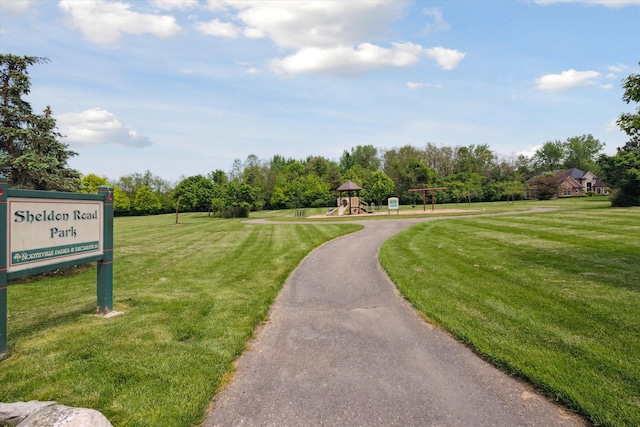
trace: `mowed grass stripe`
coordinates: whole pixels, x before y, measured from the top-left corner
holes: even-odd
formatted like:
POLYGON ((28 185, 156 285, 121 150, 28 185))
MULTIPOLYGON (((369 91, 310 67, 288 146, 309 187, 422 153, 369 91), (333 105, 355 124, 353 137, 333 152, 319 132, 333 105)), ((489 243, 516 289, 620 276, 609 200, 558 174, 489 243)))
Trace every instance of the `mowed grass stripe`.
POLYGON ((640 264, 639 235, 624 231, 640 226, 640 209, 614 209, 543 213, 534 215, 448 220, 421 224, 389 240, 381 250, 381 262, 407 299, 428 318, 443 326, 497 365, 526 379, 590 418, 597 425, 624 426, 640 426, 640 264), (581 227, 565 232, 568 217, 581 227), (617 218, 616 225, 607 224, 610 217, 617 218))
POLYGON ((248 225, 239 220, 219 220, 200 214, 181 214, 178 226, 173 215, 132 218, 117 218, 115 222, 114 308, 126 312, 123 316, 105 319, 92 316, 96 303, 95 269, 75 276, 59 276, 10 286, 8 290, 8 334, 9 358, 0 365, 0 401, 53 400, 69 405, 94 408, 103 412, 115 426, 190 426, 199 424, 212 397, 233 369, 233 362, 244 349, 256 326, 266 318, 268 309, 289 274, 312 249, 330 239, 361 228, 353 225, 248 225))
POLYGON ((586 221, 573 215, 554 213, 550 212, 533 215, 524 215, 520 218, 512 217, 507 223, 500 218, 487 219, 486 226, 494 225, 494 229, 498 230, 502 227, 513 229, 520 228, 525 230, 528 236, 537 236, 546 237, 543 233, 550 233, 558 236, 552 240, 561 242, 574 243, 573 235, 577 235, 582 239, 585 235, 588 239, 583 239, 583 244, 594 244, 611 242, 633 247, 638 247, 638 242, 634 240, 619 242, 609 236, 626 236, 640 230, 640 225, 629 224, 633 216, 620 218, 620 222, 615 223, 606 215, 599 215, 600 222, 595 223, 587 217, 586 221), (545 220, 550 215, 551 221, 545 220))

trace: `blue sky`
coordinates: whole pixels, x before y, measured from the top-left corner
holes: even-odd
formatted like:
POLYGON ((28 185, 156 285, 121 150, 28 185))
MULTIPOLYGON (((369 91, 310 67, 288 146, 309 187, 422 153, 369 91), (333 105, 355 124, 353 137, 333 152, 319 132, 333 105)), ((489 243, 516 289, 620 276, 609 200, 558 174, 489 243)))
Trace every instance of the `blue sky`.
POLYGON ((605 152, 611 154, 628 139, 614 124, 619 114, 634 109, 622 101, 621 81, 630 74, 640 72, 640 0, 525 0, 479 1, 325 0, 304 1, 202 0, 0 0, 0 52, 45 57, 52 62, 31 67, 32 90, 28 99, 36 112, 50 104, 66 143, 80 154, 69 163, 84 174, 93 173, 111 178, 148 170, 169 181, 218 169, 230 171, 233 161, 254 154, 265 161, 276 154, 301 160, 312 154, 338 160, 344 150, 370 143, 382 150, 402 146, 487 144, 501 156, 532 152, 545 142, 589 133, 605 144, 605 152))

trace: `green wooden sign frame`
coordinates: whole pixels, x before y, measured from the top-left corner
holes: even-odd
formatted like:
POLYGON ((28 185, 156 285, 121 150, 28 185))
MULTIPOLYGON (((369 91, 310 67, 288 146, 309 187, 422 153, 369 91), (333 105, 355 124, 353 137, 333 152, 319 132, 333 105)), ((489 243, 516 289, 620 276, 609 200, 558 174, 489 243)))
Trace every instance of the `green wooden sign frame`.
POLYGON ((9 280, 54 270, 73 266, 80 263, 97 262, 97 314, 107 314, 113 309, 113 187, 100 186, 97 194, 70 193, 27 190, 9 189, 6 177, 0 175, 0 228, 1 232, 0 237, 0 361, 7 358, 7 290, 9 280), (14 200, 27 199, 37 199, 59 201, 66 203, 94 201, 102 202, 102 215, 101 252, 77 256, 72 260, 64 260, 44 265, 36 265, 31 268, 25 268, 15 271, 8 271, 9 262, 8 258, 9 236, 8 199, 14 200))

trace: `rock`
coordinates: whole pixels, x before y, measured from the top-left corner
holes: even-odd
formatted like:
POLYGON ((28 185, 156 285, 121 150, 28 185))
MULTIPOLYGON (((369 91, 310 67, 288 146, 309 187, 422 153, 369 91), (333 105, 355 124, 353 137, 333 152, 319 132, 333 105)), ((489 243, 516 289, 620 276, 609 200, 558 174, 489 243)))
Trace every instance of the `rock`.
POLYGON ((33 413, 16 427, 109 427, 113 427, 107 418, 100 412, 92 409, 70 407, 63 405, 51 405, 43 408, 33 413))
POLYGON ((58 404, 55 402, 19 402, 8 404, 4 404, 0 403, 0 425, 6 424, 22 427, 113 427, 107 418, 98 411, 92 409, 78 408, 58 404))
POLYGON ((46 402, 36 401, 30 401, 28 402, 0 403, 0 425, 17 425, 31 414, 47 406, 55 405, 58 402, 50 401, 46 402))

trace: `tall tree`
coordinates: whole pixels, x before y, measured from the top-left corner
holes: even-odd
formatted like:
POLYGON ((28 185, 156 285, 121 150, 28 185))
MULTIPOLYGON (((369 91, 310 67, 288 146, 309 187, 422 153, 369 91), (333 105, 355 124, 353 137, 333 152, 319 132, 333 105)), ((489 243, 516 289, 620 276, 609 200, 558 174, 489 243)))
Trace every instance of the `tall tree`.
POLYGON ((631 138, 623 147, 619 147, 615 156, 602 155, 598 160, 604 180, 616 188, 611 199, 612 206, 640 206, 640 74, 633 74, 624 79, 623 86, 625 91, 622 99, 628 104, 634 102, 638 104, 635 113, 622 113, 617 122, 622 130, 631 138))
POLYGON ((197 175, 183 179, 176 187, 173 192, 173 199, 176 203, 181 211, 205 211, 210 207, 212 199, 217 196, 216 185, 210 180, 201 175, 197 175))
POLYGON ((21 188, 41 190, 75 191, 80 188, 80 173, 67 165, 68 160, 78 154, 68 149, 67 145, 57 140, 63 136, 58 132, 55 120, 52 116, 51 108, 47 106, 42 115, 33 114, 30 104, 22 98, 30 93, 30 79, 28 75, 28 67, 37 64, 49 62, 46 58, 0 54, 0 174, 7 176, 10 186, 21 188))
POLYGON ((368 199, 376 202, 380 205, 384 204, 382 201, 393 194, 394 186, 393 182, 383 171, 379 170, 374 172, 367 183, 365 183, 365 189, 368 199))
POLYGON ((487 144, 476 145, 472 144, 467 147, 458 147, 455 153, 455 171, 459 173, 461 172, 474 173, 484 175, 488 175, 490 167, 495 158, 495 154, 492 152, 487 144))
POLYGON ((628 104, 634 102, 637 104, 635 113, 625 113, 621 114, 617 122, 621 129, 631 138, 632 144, 638 145, 640 136, 640 74, 632 74, 625 79, 622 86, 624 90, 622 100, 628 104))
POLYGON ((149 187, 161 201, 165 208, 171 200, 170 194, 173 189, 172 184, 158 176, 154 175, 148 170, 144 174, 138 173, 131 174, 120 177, 115 186, 116 186, 126 193, 130 200, 134 200, 139 189, 145 186, 149 187))
POLYGON ((586 135, 578 136, 568 138, 565 145, 566 149, 566 157, 564 166, 567 168, 576 168, 585 171, 591 171, 597 175, 598 174, 596 162, 597 156, 603 148, 604 144, 590 134, 586 135))
POLYGON ((406 144, 405 146, 388 150, 384 154, 384 172, 394 183, 396 193, 401 199, 401 203, 411 203, 415 198, 415 193, 408 193, 409 189, 427 186, 433 183, 436 175, 435 171, 427 166, 422 160, 422 152, 416 148, 406 144))
POLYGON ((533 157, 533 162, 537 172, 551 172, 563 168, 567 153, 567 148, 565 143, 559 140, 548 141, 543 144, 543 146, 536 151, 533 157))
POLYGON ((455 156, 457 149, 449 146, 437 146, 431 143, 427 143, 424 152, 425 162, 427 166, 435 170, 439 177, 445 177, 454 173, 455 165, 455 156))
POLYGON ((216 170, 208 174, 208 178, 214 183, 219 185, 223 185, 227 184, 228 180, 227 173, 220 169, 216 169, 216 170))
POLYGON ((381 160, 378 156, 378 150, 372 145, 363 145, 365 146, 358 145, 349 152, 345 150, 339 161, 340 170, 343 174, 354 166, 358 165, 373 172, 379 169, 381 164, 381 160))
POLYGON ((146 215, 151 214, 156 214, 161 211, 162 207, 162 203, 159 197, 147 186, 142 186, 137 192, 135 196, 134 203, 134 209, 140 214, 146 215))

